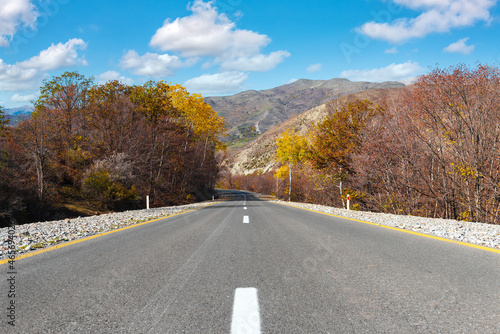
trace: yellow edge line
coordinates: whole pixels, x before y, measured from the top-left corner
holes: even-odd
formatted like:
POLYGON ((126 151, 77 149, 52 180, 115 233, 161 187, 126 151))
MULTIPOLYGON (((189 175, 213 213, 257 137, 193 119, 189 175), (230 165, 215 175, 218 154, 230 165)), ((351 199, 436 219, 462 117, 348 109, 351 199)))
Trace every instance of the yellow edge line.
POLYGON ((469 247, 483 250, 495 253, 500 253, 500 249, 497 249, 479 245, 464 242, 451 239, 448 239, 440 237, 422 233, 399 228, 370 222, 365 221, 347 217, 341 216, 300 207, 289 204, 276 202, 274 203, 278 204, 285 205, 313 212, 331 216, 333 217, 345 219, 360 222, 366 224, 377 226, 397 231, 411 234, 448 242, 457 244, 469 247))
MULTIPOLYGON (((96 238, 106 235, 125 230, 131 228, 143 225, 157 221, 177 216, 198 210, 208 206, 216 204, 217 203, 213 203, 199 208, 179 213, 140 223, 135 224, 118 229, 105 232, 79 239, 74 240, 60 244, 50 247, 41 249, 36 251, 16 256, 14 260, 15 261, 33 256, 35 255, 54 250, 82 242, 96 238)), ((10 261, 9 259, 0 260, 0 265, 4 264, 10 261)))

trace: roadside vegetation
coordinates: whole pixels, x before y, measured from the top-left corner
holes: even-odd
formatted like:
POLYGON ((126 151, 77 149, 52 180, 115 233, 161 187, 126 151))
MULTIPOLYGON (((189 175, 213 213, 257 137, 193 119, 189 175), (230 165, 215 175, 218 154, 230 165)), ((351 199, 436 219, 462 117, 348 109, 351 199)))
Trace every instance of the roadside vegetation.
POLYGON ((444 69, 436 68, 430 73, 421 77, 398 98, 376 105, 368 101, 358 101, 338 107, 332 103, 326 104, 330 115, 305 133, 286 132, 277 140, 277 167, 269 173, 258 172, 250 175, 229 175, 222 181, 221 186, 266 193, 285 199, 343 207, 348 193, 351 200, 351 208, 399 214, 447 218, 496 224, 500 223, 500 74, 498 67, 478 64, 475 68, 459 65, 444 69))
POLYGON ((146 195, 150 198, 151 206, 179 204, 210 197, 219 169, 218 152, 225 148, 219 140, 225 132, 223 121, 199 95, 188 93, 182 86, 150 81, 141 86, 128 86, 116 81, 100 84, 75 72, 67 72, 62 75, 45 81, 31 117, 14 127, 7 126, 3 120, 4 113, 0 110, 0 218, 4 227, 12 217, 20 223, 55 218, 59 216, 78 215, 144 207, 146 195))

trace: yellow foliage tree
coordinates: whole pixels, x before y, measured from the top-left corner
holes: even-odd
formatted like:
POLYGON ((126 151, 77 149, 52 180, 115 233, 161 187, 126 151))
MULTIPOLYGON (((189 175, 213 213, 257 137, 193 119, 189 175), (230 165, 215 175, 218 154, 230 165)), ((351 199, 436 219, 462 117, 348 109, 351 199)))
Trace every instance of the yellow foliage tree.
MULTIPOLYGON (((276 157, 278 161, 288 166, 289 182, 289 201, 291 200, 292 178, 292 172, 293 166, 300 162, 305 158, 307 150, 308 144, 306 139, 302 136, 296 133, 289 129, 285 132, 278 138, 276 143, 277 145, 276 157)), ((279 173, 282 174, 282 170, 280 168, 279 173)))
POLYGON ((205 161, 207 152, 211 149, 218 150, 225 150, 225 145, 218 139, 225 134, 225 129, 223 120, 204 100, 200 94, 189 94, 183 86, 177 84, 169 86, 168 96, 172 103, 173 107, 180 112, 187 127, 186 139, 193 133, 199 141, 203 142, 203 157, 201 163, 202 167, 205 161))
POLYGON ((217 148, 222 148, 225 146, 217 139, 225 133, 224 122, 222 118, 216 112, 212 110, 211 106, 204 102, 203 97, 199 94, 189 94, 183 86, 177 84, 169 86, 169 91, 168 95, 172 103, 173 107, 177 109, 183 116, 190 130, 191 131, 202 140, 206 142, 211 141, 217 144, 217 148))

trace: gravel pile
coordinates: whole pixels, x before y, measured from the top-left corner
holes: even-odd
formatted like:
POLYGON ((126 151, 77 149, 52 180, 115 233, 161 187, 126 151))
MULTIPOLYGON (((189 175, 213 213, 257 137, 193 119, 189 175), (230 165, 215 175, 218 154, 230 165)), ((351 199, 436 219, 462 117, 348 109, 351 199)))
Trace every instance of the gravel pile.
POLYGON ((189 205, 136 210, 106 214, 53 221, 33 223, 15 226, 15 230, 8 227, 0 229, 0 260, 7 258, 9 247, 9 243, 14 246, 17 255, 69 241, 121 228, 142 222, 183 212, 198 208, 202 206, 206 206, 208 202, 189 204, 189 205))
POLYGON ((340 216, 351 218, 412 231, 479 245, 496 249, 500 249, 500 225, 496 225, 473 222, 469 222, 446 219, 430 218, 389 214, 358 211, 349 210, 312 204, 278 201, 277 202, 281 203, 340 216))

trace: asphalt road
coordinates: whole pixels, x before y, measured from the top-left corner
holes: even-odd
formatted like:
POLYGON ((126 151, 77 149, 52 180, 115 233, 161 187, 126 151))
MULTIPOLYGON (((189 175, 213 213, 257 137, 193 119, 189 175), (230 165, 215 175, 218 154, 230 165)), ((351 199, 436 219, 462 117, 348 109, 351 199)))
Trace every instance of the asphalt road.
POLYGON ((2 265, 0 332, 5 333, 326 333, 500 333, 500 258, 499 254, 294 208, 239 195, 235 199, 181 215, 150 223, 16 261, 15 288, 15 327, 9 326, 8 264, 2 265))

